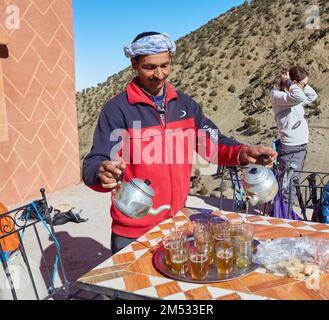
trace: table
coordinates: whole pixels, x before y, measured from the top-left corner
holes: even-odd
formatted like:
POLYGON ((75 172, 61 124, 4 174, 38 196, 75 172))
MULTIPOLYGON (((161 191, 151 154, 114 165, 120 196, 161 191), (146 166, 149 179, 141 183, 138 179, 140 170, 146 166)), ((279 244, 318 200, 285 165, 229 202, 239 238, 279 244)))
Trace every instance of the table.
MULTIPOLYGON (((157 299, 180 300, 267 300, 271 299, 296 300, 324 300, 329 299, 329 274, 320 276, 319 288, 311 290, 306 282, 276 274, 270 274, 260 267, 253 272, 240 278, 225 282, 206 284, 187 283, 166 278, 156 271, 152 263, 152 255, 158 247, 162 237, 167 234, 173 226, 180 227, 188 222, 188 216, 192 213, 188 209, 184 209, 172 218, 164 221, 137 240, 77 280, 76 286, 82 289, 123 299, 144 300, 157 299)), ((305 236, 316 238, 329 239, 329 225, 309 222, 271 218, 259 215, 247 217, 249 221, 255 225, 255 237, 261 239, 273 239, 283 237, 294 237, 305 236)), ((216 215, 222 215, 229 219, 244 218, 245 214, 225 212, 212 212, 216 215)))

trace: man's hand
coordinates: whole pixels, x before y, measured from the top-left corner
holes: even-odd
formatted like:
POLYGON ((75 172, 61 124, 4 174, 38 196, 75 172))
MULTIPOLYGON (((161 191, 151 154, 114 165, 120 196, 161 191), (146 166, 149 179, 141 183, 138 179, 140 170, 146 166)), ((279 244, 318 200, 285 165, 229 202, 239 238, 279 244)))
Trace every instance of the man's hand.
POLYGON ((278 153, 274 151, 271 147, 267 147, 263 146, 259 145, 261 146, 243 146, 240 152, 239 159, 241 165, 246 165, 250 163, 253 164, 259 164, 267 166, 271 166, 278 155, 278 153))
POLYGON ((99 170, 98 174, 102 187, 106 189, 113 189, 117 187, 120 176, 125 169, 127 167, 126 166, 122 159, 120 162, 116 162, 105 160, 102 164, 99 170))

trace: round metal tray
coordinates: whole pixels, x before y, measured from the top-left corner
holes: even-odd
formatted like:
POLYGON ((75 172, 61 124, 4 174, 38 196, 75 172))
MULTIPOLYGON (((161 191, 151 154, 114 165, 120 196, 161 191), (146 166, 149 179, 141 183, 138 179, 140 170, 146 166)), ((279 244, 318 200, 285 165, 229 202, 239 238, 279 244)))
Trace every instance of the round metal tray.
MULTIPOLYGON (((155 253, 153 257, 153 263, 158 271, 165 276, 175 280, 194 283, 212 283, 228 281, 234 279, 238 278, 252 272, 260 266, 258 264, 252 263, 249 267, 244 269, 240 269, 235 266, 233 272, 229 274, 225 275, 219 274, 217 271, 216 261, 209 267, 209 271, 208 278, 204 280, 195 280, 191 278, 190 271, 190 263, 188 266, 188 273, 181 275, 176 275, 172 274, 171 270, 167 267, 164 261, 164 249, 162 245, 155 253)), ((254 249, 254 253, 255 253, 260 242, 254 239, 253 242, 254 249)), ((189 239, 189 241, 194 241, 193 239, 189 239)))

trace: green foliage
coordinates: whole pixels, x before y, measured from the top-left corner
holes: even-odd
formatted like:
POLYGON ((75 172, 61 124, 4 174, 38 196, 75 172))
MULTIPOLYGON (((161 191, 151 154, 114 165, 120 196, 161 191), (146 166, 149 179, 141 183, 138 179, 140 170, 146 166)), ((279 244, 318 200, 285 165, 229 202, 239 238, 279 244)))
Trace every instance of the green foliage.
POLYGON ((212 76, 209 72, 207 75, 206 81, 210 82, 212 80, 212 76))
POLYGON ((183 70, 184 68, 185 70, 190 68, 193 67, 194 63, 190 61, 186 61, 188 62, 184 62, 182 66, 183 66, 183 70))
POLYGON ((210 50, 208 56, 211 57, 217 54, 218 53, 218 49, 214 48, 210 50))
POLYGON ((256 119, 252 117, 249 117, 245 119, 244 122, 247 127, 255 126, 255 125, 259 124, 259 120, 256 119))
POLYGON ((229 92, 234 93, 236 92, 236 88, 234 84, 231 84, 229 88, 228 89, 229 92))
POLYGON ((320 108, 321 102, 321 101, 322 100, 318 99, 312 103, 304 108, 308 110, 307 118, 310 118, 314 116, 319 116, 322 112, 320 108))
POLYGON ((256 119, 252 117, 249 117, 244 120, 244 125, 247 130, 244 133, 245 135, 250 136, 254 135, 260 132, 261 131, 260 124, 260 120, 256 119))

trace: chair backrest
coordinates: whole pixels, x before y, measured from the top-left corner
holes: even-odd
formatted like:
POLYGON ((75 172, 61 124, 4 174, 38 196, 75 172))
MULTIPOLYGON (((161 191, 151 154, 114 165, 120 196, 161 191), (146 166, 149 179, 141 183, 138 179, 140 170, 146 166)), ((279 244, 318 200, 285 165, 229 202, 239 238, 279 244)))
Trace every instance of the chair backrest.
POLYGON ((325 185, 329 182, 329 172, 322 172, 300 171, 294 171, 301 175, 301 178, 294 180, 293 178, 289 187, 290 199, 294 189, 296 189, 299 203, 305 220, 311 220, 314 218, 313 222, 325 222, 315 218, 318 216, 319 211, 319 207, 322 208, 320 203, 323 194, 325 185))
POLYGON ((1 203, 0 210, 0 300, 35 300, 52 298, 58 292, 64 292, 65 297, 69 296, 70 285, 66 278, 65 272, 60 252, 60 248, 51 220, 48 206, 43 189, 41 189, 42 199, 28 204, 10 211, 1 203), (47 257, 45 254, 43 239, 49 238, 54 242, 56 251, 56 257, 47 257), (55 287, 55 278, 59 270, 64 280, 61 287, 55 287), (40 204, 42 204, 43 214, 40 213, 40 204), (35 260, 40 258, 40 264, 36 263, 35 260), (29 219, 30 212, 33 217, 33 220, 29 219))

